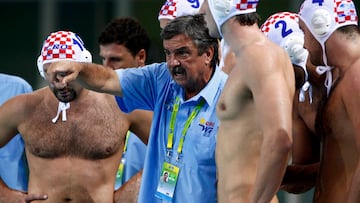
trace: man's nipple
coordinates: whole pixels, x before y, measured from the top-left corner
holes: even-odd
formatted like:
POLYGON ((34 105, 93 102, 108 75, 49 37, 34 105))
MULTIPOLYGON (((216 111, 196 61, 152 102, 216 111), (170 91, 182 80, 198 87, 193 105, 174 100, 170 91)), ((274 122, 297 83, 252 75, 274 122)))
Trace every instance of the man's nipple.
POLYGON ((219 106, 220 110, 225 111, 226 109, 226 105, 224 103, 220 103, 219 106))
POLYGON ((112 152, 112 147, 107 147, 106 150, 107 154, 108 153, 112 152))

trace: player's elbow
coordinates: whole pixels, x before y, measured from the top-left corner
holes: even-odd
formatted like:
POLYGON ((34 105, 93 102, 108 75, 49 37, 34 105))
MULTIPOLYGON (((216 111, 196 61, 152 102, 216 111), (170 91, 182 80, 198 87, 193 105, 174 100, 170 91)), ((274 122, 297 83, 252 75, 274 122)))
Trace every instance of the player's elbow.
POLYGON ((274 141, 275 141, 275 146, 277 150, 281 153, 288 153, 291 151, 292 147, 292 141, 290 137, 292 135, 285 129, 278 129, 275 137, 276 137, 274 141))

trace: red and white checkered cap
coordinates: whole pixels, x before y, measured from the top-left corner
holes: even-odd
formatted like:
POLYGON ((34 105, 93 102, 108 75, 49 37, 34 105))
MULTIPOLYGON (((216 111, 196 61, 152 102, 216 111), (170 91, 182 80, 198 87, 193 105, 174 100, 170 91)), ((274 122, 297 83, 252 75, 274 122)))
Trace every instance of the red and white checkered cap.
POLYGON ((72 32, 68 31, 59 31, 57 32, 51 33, 45 41, 43 45, 41 53, 42 57, 43 64, 51 62, 61 59, 83 62, 82 53, 86 50, 84 46, 83 42, 79 36, 72 32))
POLYGON ((299 17, 322 47, 323 53, 323 61, 325 66, 328 66, 326 52, 325 47, 325 43, 334 31, 339 28, 348 25, 358 25, 358 18, 355 6, 352 0, 305 0, 301 6, 299 14, 299 17))
POLYGON ((38 69, 41 75, 44 76, 43 69, 43 65, 49 63, 61 60, 68 60, 80 62, 92 62, 92 57, 89 51, 87 51, 81 38, 76 34, 70 31, 58 31, 50 34, 44 42, 42 47, 40 56, 39 56, 37 61, 38 69))
POLYGON ((305 0, 302 5, 299 14, 301 20, 306 24, 309 29, 318 40, 319 42, 324 41, 338 28, 343 26, 350 25, 358 25, 358 18, 355 6, 352 0, 320 0, 316 1, 310 0, 305 0), (323 21, 327 23, 326 26, 322 25, 323 21), (315 19, 327 19, 322 21, 315 19), (319 27, 324 29, 318 29, 319 27))
MULTIPOLYGON (((266 36, 269 32, 269 31, 277 28, 273 28, 275 25, 277 23, 282 20, 282 21, 286 23, 287 27, 290 23, 291 26, 295 25, 297 28, 298 26, 299 17, 298 14, 289 12, 280 12, 272 15, 261 25, 260 29, 266 36)), ((295 30, 299 30, 301 28, 298 28, 295 30)), ((280 28, 279 28, 280 30, 282 29, 280 28)))
POLYGON ((159 13, 158 20, 163 19, 168 19, 172 20, 177 17, 183 16, 197 14, 204 0, 190 0, 192 1, 186 0, 166 0, 164 4, 161 8, 159 13))
POLYGON ((306 61, 308 56, 308 52, 303 48, 304 42, 304 35, 302 31, 299 26, 299 18, 298 14, 289 12, 279 12, 270 16, 262 25, 260 29, 270 40, 285 49, 289 56, 293 64, 297 65, 303 68, 306 73, 306 61))

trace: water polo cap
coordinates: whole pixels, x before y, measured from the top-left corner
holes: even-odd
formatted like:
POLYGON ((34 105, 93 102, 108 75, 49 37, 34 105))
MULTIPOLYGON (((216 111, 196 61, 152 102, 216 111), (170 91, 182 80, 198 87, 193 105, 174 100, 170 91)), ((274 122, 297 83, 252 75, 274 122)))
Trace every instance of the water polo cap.
POLYGON ((305 0, 301 6, 299 14, 300 18, 305 24, 309 30, 315 38, 320 44, 322 48, 323 52, 323 58, 324 66, 317 68, 317 72, 320 74, 326 73, 325 85, 327 89, 327 94, 329 95, 332 84, 332 72, 331 74, 332 67, 328 66, 325 48, 325 42, 336 29, 348 25, 358 25, 358 18, 355 6, 352 0, 305 0))
POLYGON ((256 12, 256 10, 259 0, 208 0, 209 7, 216 24, 219 32, 222 37, 222 35, 221 26, 229 19, 232 17, 237 15, 251 13, 256 12))
POLYGON ((86 50, 83 42, 80 37, 76 34, 72 32, 68 31, 59 31, 50 34, 44 42, 42 47, 40 56, 38 57, 37 64, 40 75, 44 78, 44 74, 43 65, 45 64, 62 60, 67 60, 81 62, 87 62, 92 63, 92 57, 90 52, 86 50))
POLYGON ((299 16, 295 13, 287 12, 280 12, 270 16, 263 24, 260 29, 270 40, 279 45, 287 52, 291 60, 292 64, 296 65, 302 68, 305 74, 305 81, 300 90, 299 101, 303 102, 305 99, 305 92, 309 90, 310 104, 312 101, 312 88, 308 80, 308 73, 306 67, 307 60, 308 56, 308 51, 303 47, 304 43, 304 35, 298 24, 299 20, 299 16))
POLYGON ((201 6, 204 1, 205 0, 166 0, 164 4, 161 8, 158 16, 158 20, 163 19, 168 19, 172 20, 176 18, 181 16, 192 15, 198 13, 201 6))

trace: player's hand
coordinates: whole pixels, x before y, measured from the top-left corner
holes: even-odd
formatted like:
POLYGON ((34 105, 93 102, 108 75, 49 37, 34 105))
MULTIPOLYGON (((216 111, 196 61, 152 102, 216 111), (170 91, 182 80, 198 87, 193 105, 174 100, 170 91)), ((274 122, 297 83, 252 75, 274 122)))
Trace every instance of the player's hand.
POLYGON ((10 192, 6 192, 6 194, 1 196, 0 199, 0 203, 29 203, 36 200, 47 200, 48 198, 48 196, 47 195, 33 194, 28 194, 25 192, 13 190, 10 192))
POLYGON ((63 60, 65 61, 62 61, 54 62, 49 65, 44 65, 44 70, 46 78, 49 81, 53 84, 59 89, 60 89, 68 84, 67 83, 71 82, 76 80, 81 69, 81 64, 76 62, 63 60))
POLYGON ((47 200, 48 198, 48 196, 47 195, 31 194, 27 194, 25 200, 26 203, 29 203, 35 200, 47 200))

